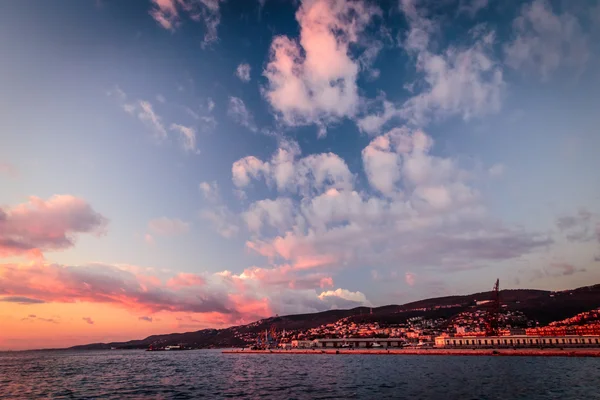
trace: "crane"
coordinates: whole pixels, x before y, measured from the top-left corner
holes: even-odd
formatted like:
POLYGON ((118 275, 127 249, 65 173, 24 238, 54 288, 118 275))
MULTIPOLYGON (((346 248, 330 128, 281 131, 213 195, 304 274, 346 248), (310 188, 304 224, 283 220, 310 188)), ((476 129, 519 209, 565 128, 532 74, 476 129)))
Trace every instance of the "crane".
POLYGON ((492 299, 488 305, 488 309, 486 319, 486 336, 497 336, 498 334, 499 322, 500 302, 499 283, 499 279, 497 279, 493 288, 492 293, 492 299))

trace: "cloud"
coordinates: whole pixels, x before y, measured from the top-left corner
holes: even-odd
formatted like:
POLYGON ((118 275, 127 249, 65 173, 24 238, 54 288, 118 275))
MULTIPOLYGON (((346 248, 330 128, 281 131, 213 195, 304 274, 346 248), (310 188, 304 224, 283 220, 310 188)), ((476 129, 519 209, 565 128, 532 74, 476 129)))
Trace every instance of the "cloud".
POLYGON ((180 287, 201 286, 207 283, 205 279, 200 276, 196 274, 188 273, 180 273, 175 276, 171 278, 167 281, 167 287, 180 287))
POLYGON ((416 71, 422 77, 408 87, 423 87, 422 91, 411 97, 403 103, 396 105, 384 99, 380 101, 381 107, 358 119, 357 124, 361 130, 370 134, 377 134, 390 119, 399 118, 416 126, 422 126, 434 120, 456 115, 466 120, 500 111, 501 99, 505 84, 501 65, 494 57, 495 32, 486 30, 481 24, 470 31, 470 46, 449 46, 444 52, 436 53, 430 49, 438 46, 432 43, 431 36, 437 29, 436 23, 423 16, 424 12, 417 8, 414 2, 405 0, 399 4, 409 24, 409 30, 402 43, 408 54, 416 59, 416 71))
POLYGON ((283 229, 293 222, 294 212, 294 205, 291 199, 285 198, 279 198, 274 200, 268 199, 258 201, 253 203, 246 212, 243 213, 242 216, 251 232, 259 232, 263 226, 268 226, 276 228, 283 229))
POLYGON ((211 182, 213 183, 207 182, 202 182, 199 184, 199 188, 207 201, 214 203, 219 202, 220 198, 219 187, 216 181, 211 182))
POLYGON ((459 8, 458 13, 464 13, 468 14, 471 18, 475 17, 478 12, 486 8, 489 4, 489 0, 460 0, 459 4, 459 8))
POLYGON ((576 17, 566 12, 559 14, 554 13, 550 4, 547 0, 537 0, 522 6, 520 15, 513 22, 514 40, 504 46, 507 66, 517 69, 522 69, 538 73, 542 80, 548 80, 551 75, 561 67, 570 67, 581 71, 590 57, 588 38, 584 33, 576 17))
POLYGON ((167 138, 167 132, 162 122, 161 117, 156 114, 150 101, 140 100, 133 103, 124 104, 123 109, 130 114, 135 116, 154 132, 156 138, 160 140, 167 138))
POLYGON ((62 250, 72 247, 78 234, 86 233, 103 234, 109 220, 95 211, 85 200, 69 195, 56 195, 46 200, 31 195, 27 203, 20 204, 11 208, 0 209, 0 256, 23 255, 55 250, 62 250))
POLYGON ((55 318, 47 318, 39 317, 33 314, 31 314, 26 317, 21 319, 21 321, 31 322, 38 321, 48 323, 58 324, 60 322, 55 318))
POLYGON ((322 127, 328 122, 355 115, 359 100, 356 81, 360 68, 359 61, 353 58, 349 48, 359 44, 359 37, 375 16, 381 14, 381 10, 362 1, 328 0, 307 0, 302 2, 296 14, 296 18, 300 26, 300 40, 296 41, 285 36, 276 36, 271 45, 269 61, 263 73, 269 82, 264 89, 264 96, 285 123, 291 126, 316 124, 322 127))
POLYGON ((142 316, 138 318, 138 320, 148 322, 153 322, 153 318, 149 316, 142 316))
POLYGON ((556 225, 560 232, 564 234, 567 240, 571 242, 588 242, 596 239, 597 238, 600 243, 600 221, 594 228, 594 221, 597 216, 584 208, 580 208, 576 215, 564 215, 557 218, 556 225))
POLYGON ((173 31, 181 24, 181 14, 187 15, 192 21, 203 21, 206 30, 202 46, 205 47, 218 40, 217 29, 220 22, 220 11, 219 9, 221 0, 151 0, 153 6, 149 13, 162 28, 173 31))
POLYGON ((574 275, 574 274, 582 272, 586 272, 586 268, 578 268, 573 265, 569 263, 563 262, 553 262, 544 268, 531 270, 533 276, 531 280, 541 279, 546 277, 557 278, 574 275))
POLYGON ((239 64, 236 70, 236 74, 238 78, 244 82, 249 82, 251 78, 250 75, 251 70, 251 66, 247 63, 243 63, 239 64))
POLYGON ((83 317, 82 320, 86 322, 88 324, 93 325, 94 323, 94 322, 91 317, 83 317))
POLYGON ((160 218, 154 219, 148 222, 148 228, 155 234, 169 236, 184 234, 189 232, 190 224, 179 219, 172 219, 165 217, 160 218))
MULTIPOLYGON (((108 91, 108 95, 117 99, 118 102, 125 112, 136 117, 146 125, 154 134, 155 139, 159 142, 168 138, 168 132, 161 117, 156 113, 152 104, 146 100, 139 100, 132 102, 127 102, 127 94, 117 86, 112 90, 108 91)), ((176 132, 180 135, 181 144, 184 151, 198 154, 201 152, 197 149, 196 132, 194 128, 175 123, 171 123, 168 130, 176 132)), ((184 107, 185 111, 196 120, 201 121, 200 129, 204 131, 209 131, 215 128, 217 122, 213 116, 202 116, 188 107, 184 107)), ((165 100, 162 95, 157 95, 157 101, 163 104, 165 100)))
POLYGON ((42 304, 46 302, 45 301, 33 298, 26 297, 20 296, 6 296, 0 298, 0 302, 5 302, 16 303, 20 305, 38 304, 42 304))
POLYGON ((410 272, 406 272, 405 275, 405 282, 410 286, 414 286, 416 282, 416 276, 414 273, 410 272))
POLYGON ((159 94, 157 95, 156 96, 156 100, 159 102, 164 104, 166 101, 165 97, 163 95, 159 94))
POLYGON ((252 179, 264 179, 268 185, 273 186, 281 193, 298 193, 305 194, 309 192, 316 192, 326 190, 330 188, 348 189, 353 187, 354 177, 345 162, 340 157, 333 153, 312 154, 308 156, 300 158, 300 148, 296 142, 283 141, 269 161, 265 162, 253 156, 246 157, 235 162, 232 166, 232 175, 233 183, 239 188, 244 188, 249 185, 252 179))
POLYGON ((325 291, 318 295, 319 299, 330 304, 331 308, 335 309, 340 308, 352 308, 360 306, 364 306, 371 307, 372 305, 367 299, 365 295, 358 291, 354 292, 344 289, 339 288, 333 291, 325 291))
POLYGON ((190 152, 194 153, 199 154, 199 150, 196 147, 196 131, 192 128, 177 124, 171 124, 170 129, 179 132, 181 136, 183 148, 186 152, 190 152))
POLYGON ((230 97, 229 100, 228 111, 228 115, 235 121, 239 124, 245 127, 254 132, 258 130, 254 122, 254 119, 251 112, 246 108, 245 104, 242 99, 235 97, 230 97))
POLYGON ((520 257, 552 243, 550 237, 503 225, 488 216, 479 192, 471 183, 473 173, 462 169, 455 160, 430 154, 435 143, 424 131, 405 128, 397 128, 374 139, 363 151, 363 166, 371 190, 356 191, 353 176, 341 158, 329 153, 315 154, 302 159, 287 142, 282 144, 270 161, 264 162, 256 158, 246 158, 235 162, 232 169, 234 185, 248 189, 252 180, 263 179, 276 188, 279 196, 256 201, 242 214, 251 235, 246 246, 275 265, 288 264, 297 269, 306 268, 322 272, 373 265, 405 272, 420 268, 428 268, 440 271, 451 271, 468 265, 472 268, 520 257))
POLYGON ((4 175, 10 178, 14 178, 18 176, 19 174, 17 169, 12 164, 4 162, 0 162, 0 175, 4 175))
POLYGON ((204 326, 227 325, 247 323, 279 313, 323 311, 335 306, 340 307, 366 301, 360 292, 351 292, 341 289, 318 297, 317 288, 333 284, 331 278, 319 273, 296 271, 290 266, 273 269, 250 268, 238 275, 225 270, 219 273, 199 275, 181 273, 170 277, 165 284, 163 279, 147 274, 147 268, 92 264, 77 267, 55 264, 41 264, 0 264, 0 295, 10 293, 16 296, 35 297, 51 303, 67 303, 82 302, 107 304, 126 309, 139 315, 149 315, 159 312, 174 312, 200 315, 204 326))
POLYGON ((490 176, 494 177, 498 177, 503 175, 505 170, 505 166, 503 164, 497 163, 499 164, 495 164, 488 169, 488 172, 490 176))
POLYGON ((210 222, 215 230, 224 238, 231 238, 237 235, 239 228, 237 221, 237 217, 224 205, 220 205, 211 209, 205 209, 200 212, 200 217, 210 222))

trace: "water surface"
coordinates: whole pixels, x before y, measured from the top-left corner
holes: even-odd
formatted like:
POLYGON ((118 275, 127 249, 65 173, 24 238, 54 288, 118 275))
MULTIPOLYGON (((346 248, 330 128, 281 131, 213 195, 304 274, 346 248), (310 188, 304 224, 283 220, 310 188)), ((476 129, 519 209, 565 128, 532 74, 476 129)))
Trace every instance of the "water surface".
POLYGON ((600 359, 584 358, 429 356, 352 355, 293 355, 225 354, 213 350, 176 352, 113 351, 0 353, 0 399, 44 398, 63 399, 192 399, 197 398, 340 399, 600 399, 600 359))

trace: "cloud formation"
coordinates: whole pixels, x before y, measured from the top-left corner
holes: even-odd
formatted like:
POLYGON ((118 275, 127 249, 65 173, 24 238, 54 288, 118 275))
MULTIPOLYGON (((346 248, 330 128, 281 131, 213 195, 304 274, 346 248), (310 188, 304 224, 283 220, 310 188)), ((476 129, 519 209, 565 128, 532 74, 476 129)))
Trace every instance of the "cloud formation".
POLYGON ((45 303, 45 301, 33 298, 21 296, 6 296, 0 298, 0 302, 4 302, 15 303, 21 305, 37 304, 41 304, 45 303))
POLYGON ((595 214, 584 208, 580 208, 575 215, 564 215, 557 218, 556 225, 559 230, 569 242, 588 242, 597 239, 600 243, 600 221, 595 214))
POLYGON ((167 138, 167 132, 163 124, 161 117, 156 114, 152 105, 149 101, 140 100, 136 102, 123 105, 123 109, 130 114, 135 116, 153 131, 157 140, 162 140, 167 138))
POLYGON ((202 182, 199 184, 199 188, 203 195, 205 199, 212 203, 218 202, 220 198, 220 194, 219 187, 216 181, 211 182, 202 182))
POLYGON ((218 40, 217 29, 220 22, 220 2, 224 0, 151 0, 153 6, 149 12, 159 25, 165 29, 172 31, 176 30, 181 22, 181 14, 187 15, 192 20, 197 22, 202 21, 205 27, 205 35, 201 46, 205 47, 218 40))
MULTIPOLYGON (((47 302, 64 303, 84 302, 109 304, 147 315, 163 311, 201 314, 204 325, 227 325, 250 322, 279 313, 321 311, 350 304, 368 304, 366 298, 359 292, 351 292, 341 289, 321 295, 316 291, 324 277, 320 275, 296 276, 292 269, 249 269, 238 275, 228 271, 200 276, 193 274, 179 274, 166 279, 147 274, 147 269, 103 264, 93 264, 77 267, 55 264, 38 264, 25 265, 0 264, 0 295, 36 297, 47 302)), ((84 316, 83 321, 93 325, 93 319, 84 316)), ((139 319, 150 322, 152 318, 146 316, 139 319)))
POLYGON ((412 93, 415 86, 423 89, 401 104, 396 104, 382 99, 380 109, 361 118, 357 122, 360 130, 372 134, 377 134, 390 119, 399 118, 415 126, 425 126, 429 121, 457 115, 466 120, 500 111, 503 89, 505 85, 501 63, 494 58, 495 32, 488 30, 481 24, 470 30, 469 45, 456 46, 450 45, 445 51, 435 52, 431 49, 439 47, 431 39, 431 35, 439 29, 434 21, 424 16, 425 12, 417 7, 417 2, 410 0, 402 0, 400 4, 400 8, 409 24, 409 30, 401 40, 401 44, 410 56, 416 59, 416 72, 422 77, 409 85, 412 93))
POLYGON ((72 247, 78 234, 86 233, 101 234, 105 232, 108 221, 105 217, 95 211, 85 200, 69 195, 56 195, 46 200, 31 195, 27 203, 23 203, 11 208, 0 209, 0 257, 30 254, 56 250, 62 250, 72 247))
POLYGON ((251 78, 250 75, 251 70, 251 66, 247 63, 243 63, 239 64, 236 70, 236 74, 239 79, 244 82, 249 82, 251 78))
POLYGON ((550 3, 546 0, 536 0, 522 6, 521 13, 513 22, 514 40, 504 46, 506 57, 506 63, 511 67, 517 69, 523 69, 539 74, 543 80, 547 80, 552 74, 562 66, 569 67, 581 71, 585 65, 590 56, 588 41, 577 18, 566 11, 560 14, 555 14, 550 3))
POLYGON ((170 129, 178 132, 181 136, 183 149, 188 152, 199 154, 199 151, 196 146, 196 134, 195 130, 191 127, 187 127, 179 124, 171 124, 170 129))
POLYGON ((326 0, 304 0, 296 14, 296 18, 300 26, 300 40, 296 41, 285 36, 275 36, 271 45, 269 61, 263 74, 269 81, 263 92, 267 100, 285 123, 292 126, 299 125, 316 124, 323 127, 325 123, 355 114, 359 100, 356 80, 360 69, 359 61, 351 55, 350 46, 359 44, 359 37, 375 16, 380 14, 382 10, 364 1, 326 0))
POLYGON ((504 226, 487 215, 479 193, 471 184, 473 174, 460 168, 455 160, 432 155, 433 139, 422 131, 405 128, 394 129, 374 139, 363 151, 363 165, 368 182, 375 193, 355 190, 353 175, 343 161, 335 155, 326 153, 301 157, 294 146, 284 142, 268 162, 250 156, 237 161, 232 166, 232 180, 239 188, 251 188, 251 181, 263 179, 278 190, 279 197, 254 201, 242 215, 251 236, 247 243, 248 248, 267 258, 274 265, 288 264, 296 270, 328 271, 373 264, 410 273, 407 284, 415 283, 413 268, 426 268, 444 271, 476 267, 493 262, 516 258, 553 243, 549 237, 504 226))
POLYGON ((233 96, 229 98, 228 109, 228 115, 235 121, 239 124, 245 127, 254 132, 258 130, 254 121, 253 115, 247 108, 245 104, 242 99, 233 96))

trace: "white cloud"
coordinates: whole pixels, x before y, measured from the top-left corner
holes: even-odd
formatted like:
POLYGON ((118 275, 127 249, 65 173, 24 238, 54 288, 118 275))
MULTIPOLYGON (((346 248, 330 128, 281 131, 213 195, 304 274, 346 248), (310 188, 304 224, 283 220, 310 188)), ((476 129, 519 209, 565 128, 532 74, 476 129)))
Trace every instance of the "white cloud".
POLYGON ((291 199, 287 198, 279 198, 274 200, 266 199, 255 202, 249 207, 248 211, 244 212, 242 216, 246 223, 248 228, 252 232, 260 232, 263 226, 277 228, 280 230, 284 230, 294 222, 294 205, 291 199))
POLYGON ((547 0, 537 0, 523 6, 520 15, 513 21, 513 29, 516 34, 514 40, 504 47, 506 55, 506 63, 513 68, 530 70, 540 74, 542 80, 547 80, 551 74, 563 66, 571 67, 582 70, 589 57, 588 39, 584 34, 578 20, 572 15, 566 12, 559 14, 554 13, 550 4, 547 0))
POLYGON ((372 307, 371 303, 362 292, 357 291, 353 292, 346 289, 339 288, 332 291, 325 291, 318 295, 319 299, 330 304, 331 308, 351 308, 361 306, 372 307))
POLYGON ((157 95, 156 96, 156 100, 159 102, 164 104, 166 101, 165 97, 163 95, 159 94, 157 95))
POLYGON ((236 70, 236 74, 238 78, 244 82, 249 82, 251 78, 250 76, 251 70, 251 66, 247 63, 243 63, 239 64, 236 70))
POLYGON ((151 103, 145 100, 141 100, 134 103, 126 104, 123 105, 123 109, 130 114, 135 116, 153 131, 157 139, 163 139, 167 138, 167 132, 162 122, 161 117, 156 114, 151 103))
POLYGON ((441 53, 432 52, 431 34, 438 28, 432 21, 424 17, 413 1, 403 0, 400 7, 409 23, 409 30, 402 44, 409 54, 416 58, 416 70, 423 78, 415 82, 424 87, 423 91, 410 98, 401 105, 395 105, 383 99, 383 110, 363 117, 356 122, 362 131, 372 134, 378 133, 385 123, 393 118, 400 118, 418 126, 422 126, 432 120, 459 114, 465 120, 499 111, 501 107, 501 99, 504 83, 501 65, 494 59, 493 50, 496 34, 492 31, 486 32, 483 26, 478 26, 470 32, 475 41, 469 46, 459 47, 451 46, 441 53))
POLYGON ((228 115, 238 123, 243 126, 254 132, 258 130, 255 123, 251 112, 247 109, 245 104, 242 99, 235 97, 230 97, 228 107, 228 115))
POLYGON ((172 219, 165 217, 154 219, 148 222, 148 227, 153 234, 170 236, 183 234, 188 232, 190 227, 189 223, 183 221, 179 219, 172 219))
POLYGON ((431 155, 434 141, 423 132, 402 128, 373 139, 363 153, 365 173, 371 186, 386 197, 354 189, 351 171, 320 184, 319 173, 298 174, 299 166, 307 164, 305 159, 323 156, 330 160, 336 160, 337 155, 323 154, 300 158, 297 153, 279 150, 268 163, 255 158, 241 159, 234 168, 234 181, 246 188, 252 179, 265 179, 287 196, 261 200, 270 207, 251 206, 244 215, 253 234, 246 246, 274 263, 286 263, 297 269, 330 269, 376 265, 414 274, 414 268, 429 268, 447 270, 466 267, 473 268, 519 257, 551 243, 549 238, 502 225, 488 217, 478 192, 471 184, 472 174, 461 169, 454 160, 431 155), (286 167, 278 182, 274 173, 281 164, 286 167), (307 178, 308 186, 303 181, 297 177, 307 178))
POLYGON ((335 154, 331 153, 313 154, 299 159, 300 150, 296 142, 283 142, 268 162, 264 162, 253 156, 246 157, 235 162, 232 167, 233 183, 239 188, 244 188, 250 184, 251 179, 257 179, 264 178, 268 185, 274 185, 279 192, 299 193, 303 194, 321 192, 330 188, 353 188, 354 177, 343 160, 335 154))
POLYGON ((380 14, 380 10, 362 1, 328 0, 304 0, 295 16, 301 28, 299 42, 284 36, 276 36, 271 45, 269 62, 263 74, 269 81, 263 93, 271 105, 287 124, 294 125, 316 124, 322 127, 329 121, 355 115, 359 100, 356 81, 359 70, 359 62, 350 55, 349 46, 359 43, 359 36, 375 15, 380 14))
POLYGON ((217 183, 213 181, 212 183, 208 182, 202 182, 199 184, 199 188, 202 193, 207 200, 214 203, 218 202, 220 199, 219 187, 217 183))
POLYGON ((170 129, 179 132, 181 135, 183 148, 186 152, 190 152, 194 153, 199 154, 199 150, 196 147, 196 134, 195 130, 191 127, 187 127, 182 125, 176 124, 171 124, 170 129))

